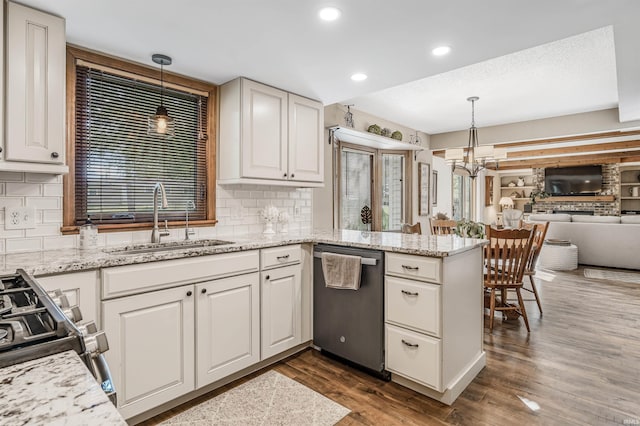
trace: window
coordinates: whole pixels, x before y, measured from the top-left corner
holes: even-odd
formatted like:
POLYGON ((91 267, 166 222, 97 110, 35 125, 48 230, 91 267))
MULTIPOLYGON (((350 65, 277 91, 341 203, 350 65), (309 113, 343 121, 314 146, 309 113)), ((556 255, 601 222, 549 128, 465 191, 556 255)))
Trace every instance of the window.
POLYGON ((346 143, 339 142, 339 191, 336 196, 338 226, 342 229, 361 230, 388 231, 400 232, 402 223, 408 222, 408 214, 411 210, 410 199, 407 195, 407 176, 411 175, 406 165, 411 163, 408 153, 400 151, 388 151, 372 149, 346 143))
POLYGON ((456 170, 452 176, 452 201, 453 219, 458 220, 473 220, 472 211, 473 181, 467 174, 458 174, 456 170))
POLYGON ((165 73, 164 103, 175 122, 175 136, 168 138, 147 135, 147 117, 154 112, 160 101, 159 70, 136 65, 70 47, 68 55, 68 142, 70 174, 65 178, 64 232, 74 232, 89 216, 101 229, 142 228, 151 226, 153 211, 153 189, 156 182, 161 182, 165 185, 169 207, 159 211, 160 219, 176 224, 184 220, 185 210, 189 205, 190 224, 215 224, 215 170, 214 166, 215 138, 212 131, 214 119, 215 86, 165 73))

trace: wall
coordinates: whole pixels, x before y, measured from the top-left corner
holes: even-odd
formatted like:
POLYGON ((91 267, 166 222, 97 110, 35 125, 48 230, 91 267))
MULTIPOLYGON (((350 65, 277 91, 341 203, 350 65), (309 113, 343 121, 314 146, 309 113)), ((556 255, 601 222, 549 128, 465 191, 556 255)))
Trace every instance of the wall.
MULTIPOLYGON (((0 171, 0 253, 68 248, 77 247, 77 235, 61 236, 60 229, 62 222, 62 177, 54 175, 8 172, 0 171), (36 210, 36 228, 24 230, 4 230, 5 206, 33 206, 36 210)), ((311 189, 299 189, 286 187, 255 185, 218 185, 216 192, 216 215, 219 222, 215 227, 195 227, 196 238, 220 238, 233 240, 233 235, 262 232, 263 226, 257 212, 264 206, 272 204, 282 211, 286 210, 290 215, 289 232, 310 231, 312 220, 312 198, 311 189)), ((150 230, 99 234, 99 246, 106 246, 150 242, 150 230)), ((171 235, 163 240, 184 240, 184 228, 171 229, 171 235)))
MULTIPOLYGON (((325 148, 325 188, 313 189, 313 227, 320 229, 330 229, 334 227, 333 219, 334 213, 332 175, 334 171, 332 150, 333 146, 326 143, 325 148)), ((418 153, 413 162, 413 170, 411 194, 412 204, 412 223, 420 222, 423 229, 429 229, 428 216, 418 216, 418 171, 417 162, 431 163, 431 154, 429 150, 429 135, 418 131, 421 144, 426 149, 418 153)), ((404 142, 408 142, 410 135, 415 134, 415 130, 352 108, 354 121, 354 129, 361 131, 366 131, 370 124, 377 124, 381 127, 385 127, 402 132, 404 142)), ((325 121, 325 128, 345 124, 344 116, 347 108, 339 104, 333 104, 325 107, 324 113, 325 121)), ((325 129, 325 140, 329 139, 329 132, 325 129)))
MULTIPOLYGON (((491 144, 516 141, 541 139, 616 130, 636 128, 640 127, 640 121, 631 121, 623 123, 619 121, 618 108, 604 110, 528 121, 503 125, 483 127, 479 129, 481 144, 491 144)), ((468 129, 460 131, 431 135, 431 150, 463 146, 468 138, 468 129)))
POLYGON ((451 166, 447 165, 444 159, 439 157, 432 157, 432 169, 438 172, 437 204, 432 206, 432 216, 439 212, 445 214, 451 218, 452 216, 452 173, 451 166))

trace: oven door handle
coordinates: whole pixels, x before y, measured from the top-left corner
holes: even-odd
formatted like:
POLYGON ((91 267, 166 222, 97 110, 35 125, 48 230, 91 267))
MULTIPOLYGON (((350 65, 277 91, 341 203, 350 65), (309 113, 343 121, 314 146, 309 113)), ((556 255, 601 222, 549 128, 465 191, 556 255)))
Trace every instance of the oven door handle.
POLYGON ((100 381, 100 385, 102 389, 107 395, 113 404, 117 407, 117 400, 116 391, 113 382, 112 376, 106 360, 102 354, 97 354, 99 355, 92 356, 93 361, 100 377, 97 379, 100 381))

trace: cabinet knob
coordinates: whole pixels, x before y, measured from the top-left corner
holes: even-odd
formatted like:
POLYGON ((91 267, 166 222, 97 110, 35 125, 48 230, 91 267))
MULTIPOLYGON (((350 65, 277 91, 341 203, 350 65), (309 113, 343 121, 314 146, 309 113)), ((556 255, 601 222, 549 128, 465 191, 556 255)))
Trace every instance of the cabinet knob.
POLYGON ((201 291, 202 294, 205 294, 207 291, 206 287, 205 289, 204 287, 201 291))
POLYGON ((185 294, 188 296, 192 296, 192 291, 189 291, 185 294))
POLYGON ((287 173, 284 173, 284 177, 287 177, 287 173))
POLYGON ((2 147, 0 147, 0 154, 2 151, 2 147))
POLYGON ((293 177, 295 176, 292 172, 291 177, 291 178, 295 178, 293 177))
POLYGON ((51 155, 51 157, 55 159, 59 157, 59 154, 56 152, 52 152, 51 155))
POLYGON ((265 279, 268 280, 270 279, 270 275, 266 275, 265 279))

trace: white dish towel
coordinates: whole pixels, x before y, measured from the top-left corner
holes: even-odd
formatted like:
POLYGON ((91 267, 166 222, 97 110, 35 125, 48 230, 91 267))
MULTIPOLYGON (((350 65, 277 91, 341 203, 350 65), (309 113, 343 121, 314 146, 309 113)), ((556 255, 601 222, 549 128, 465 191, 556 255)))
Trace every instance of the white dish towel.
POLYGON ((361 258, 358 256, 354 256, 323 252, 321 256, 323 273, 326 287, 338 289, 343 289, 358 290, 360 287, 361 265, 361 258))

